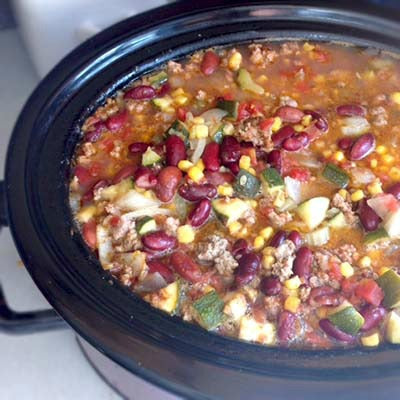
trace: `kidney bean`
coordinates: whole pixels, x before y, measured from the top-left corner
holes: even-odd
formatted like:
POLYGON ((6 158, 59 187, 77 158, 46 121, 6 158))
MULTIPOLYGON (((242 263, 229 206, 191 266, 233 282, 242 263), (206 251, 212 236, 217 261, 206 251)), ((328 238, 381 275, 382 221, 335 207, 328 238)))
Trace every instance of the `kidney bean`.
POLYGON ((218 171, 220 167, 220 157, 219 159, 220 148, 219 144, 215 142, 210 142, 212 143, 207 144, 204 150, 202 157, 205 167, 208 170, 214 172, 218 171))
POLYGON ((176 238, 167 234, 166 232, 162 231, 151 232, 146 234, 142 236, 142 242, 145 247, 153 251, 160 251, 158 252, 169 250, 176 246, 177 242, 176 238))
POLYGON ((296 257, 293 264, 293 270, 294 274, 302 278, 308 279, 310 277, 312 269, 313 255, 312 251, 307 247, 302 247, 296 252, 296 257))
POLYGON ((222 142, 220 149, 220 155, 222 162, 225 166, 225 164, 233 163, 239 160, 241 153, 240 145, 236 138, 232 136, 225 136, 222 142))
POLYGON ((249 245, 245 239, 237 239, 233 245, 232 250, 233 257, 237 259, 241 258, 244 254, 250 251, 249 245))
POLYGON ((157 197, 163 202, 167 202, 171 201, 175 194, 177 190, 178 185, 182 178, 182 173, 177 167, 169 166, 163 169, 162 169, 158 176, 158 182, 155 188, 155 192, 157 197))
POLYGON ((146 264, 148 265, 150 274, 151 273, 155 273, 156 272, 160 274, 165 280, 168 283, 172 283, 174 280, 174 275, 172 270, 165 264, 160 261, 156 260, 146 260, 146 264))
POLYGON ((156 92, 157 97, 162 97, 169 93, 171 89, 170 83, 166 82, 157 90, 157 94, 156 92))
POLYGON ((97 225, 95 220, 91 219, 82 226, 82 234, 84 239, 86 243, 91 249, 95 249, 96 247, 97 242, 96 233, 96 229, 97 225))
POLYGON ((288 106, 281 106, 283 107, 279 107, 275 114, 275 115, 280 117, 283 122, 290 123, 296 123, 300 122, 304 115, 304 113, 300 110, 294 107, 288 106))
POLYGON ((112 181, 112 184, 116 184, 129 177, 133 176, 136 170, 136 166, 134 165, 127 165, 118 171, 115 175, 112 181))
POLYGON ((128 117, 129 115, 127 110, 124 110, 108 118, 105 122, 107 129, 108 129, 112 132, 118 131, 128 121, 128 117))
POLYGON ((293 230, 288 234, 287 239, 293 242, 297 248, 301 246, 302 242, 302 240, 299 232, 295 230, 293 230))
POLYGON ((311 140, 309 135, 305 132, 302 132, 295 136, 295 138, 301 143, 302 147, 307 147, 309 144, 311 140))
POLYGON ((339 329, 334 325, 332 323, 329 319, 320 319, 319 324, 320 328, 329 336, 334 338, 340 341, 350 343, 354 341, 355 340, 354 336, 351 335, 344 332, 339 329))
POLYGON ((156 96, 156 92, 154 88, 150 86, 146 85, 140 85, 128 90, 124 95, 125 100, 126 99, 141 100, 149 100, 155 97, 156 96))
POLYGON ((282 287, 281 283, 277 277, 271 277, 265 277, 261 280, 260 284, 260 288, 261 292, 268 296, 275 296, 279 294, 280 294, 282 287))
POLYGON ((205 52, 200 67, 201 72, 205 75, 208 76, 214 73, 217 68, 218 68, 220 61, 220 59, 218 55, 213 51, 209 50, 209 51, 205 52))
POLYGON ((154 188, 157 184, 157 178, 153 171, 149 168, 147 167, 139 167, 135 172, 134 176, 135 184, 135 185, 139 187, 139 188, 150 189, 154 188))
POLYGON ((93 143, 97 142, 100 138, 102 133, 107 130, 106 124, 102 121, 99 121, 92 125, 93 129, 85 133, 85 141, 87 141, 93 143))
POLYGON ((177 166, 180 161, 186 159, 186 148, 183 140, 179 136, 175 135, 170 135, 167 139, 165 143, 166 151, 166 161, 167 165, 173 166, 177 166))
POLYGON ((360 220, 360 221, 362 225, 366 231, 373 231, 377 229, 379 224, 382 220, 381 219, 376 213, 367 203, 366 199, 364 199, 359 203, 358 213, 360 220))
POLYGON ((350 149, 353 144, 353 139, 349 138, 343 138, 338 141, 338 147, 342 150, 346 150, 350 149))
POLYGON ((140 142, 136 142, 129 145, 129 152, 133 154, 143 154, 148 148, 150 146, 149 143, 140 142))
POLYGON ((323 132, 325 132, 327 131, 329 127, 327 119, 318 112, 313 110, 303 110, 304 114, 311 115, 313 120, 315 121, 315 124, 316 128, 317 128, 323 132))
POLYGON ((203 277, 202 271, 201 271, 199 266, 195 263, 191 257, 182 251, 176 251, 171 255, 170 260, 170 264, 174 270, 178 274, 185 279, 193 283, 199 282, 203 277))
POLYGON ((225 183, 231 183, 234 181, 235 177, 229 172, 217 172, 205 171, 205 176, 208 182, 213 185, 217 186, 222 185, 225 183))
POLYGON ((330 306, 338 306, 343 301, 343 297, 330 286, 320 286, 322 287, 313 288, 310 293, 310 297, 309 299, 310 305, 315 306, 323 305, 330 306))
POLYGON ((240 170, 239 163, 237 162, 234 162, 230 163, 226 163, 225 166, 231 170, 232 174, 236 175, 238 174, 240 170))
POLYGON ((360 312, 361 314, 364 318, 364 323, 362 327, 361 326, 361 331, 368 331, 374 328, 379 325, 385 316, 386 314, 386 310, 382 307, 375 307, 372 305, 366 305, 360 312))
POLYGON ((282 172, 282 158, 281 154, 279 150, 273 150, 268 154, 267 161, 270 165, 270 166, 274 168, 280 172, 282 172))
POLYGON ((278 231, 272 238, 270 241, 269 246, 274 247, 278 247, 285 241, 287 236, 285 231, 278 231))
POLYGON ((268 153, 264 150, 263 150, 258 147, 256 147, 256 156, 257 160, 260 160, 267 161, 268 157, 268 153))
POLYGON ((295 314, 285 310, 280 314, 278 322, 278 337, 281 342, 286 343, 292 340, 296 337, 296 322, 297 318, 296 318, 295 314))
POLYGON ((254 253, 250 252, 243 255, 238 262, 240 263, 236 270, 235 281, 236 286, 239 287, 243 286, 251 282, 254 278, 258 271, 260 267, 260 260, 259 256, 254 253))
POLYGON ((106 187, 109 184, 107 180, 102 179, 102 180, 97 181, 86 193, 85 192, 81 199, 81 203, 84 204, 92 200, 94 196, 94 192, 99 189, 102 188, 106 187))
POLYGON ((296 132, 292 126, 286 125, 279 129, 276 133, 272 135, 272 140, 275 147, 280 147, 286 139, 290 138, 295 135, 296 132))
POLYGON ((336 111, 338 115, 343 116, 348 116, 348 117, 352 116, 356 116, 365 117, 366 115, 366 110, 363 106, 355 104, 345 104, 347 105, 342 105, 336 108, 336 111))
POLYGON ((391 194, 398 200, 400 200, 400 182, 393 185, 386 190, 387 193, 391 194))
POLYGON ((291 152, 300 150, 303 146, 302 147, 302 142, 296 137, 290 137, 292 138, 285 139, 285 140, 282 145, 282 148, 287 151, 289 151, 291 152))
POLYGON ((210 200, 206 199, 203 199, 198 203, 188 216, 188 221, 191 226, 195 227, 199 227, 205 223, 209 217, 210 216, 211 208, 211 204, 210 200))
POLYGON ((211 199, 215 198, 217 194, 217 190, 215 186, 211 184, 186 183, 179 188, 178 192, 180 196, 186 200, 191 201, 197 201, 206 198, 211 199))
POLYGON ((363 159, 367 156, 374 150, 376 143, 374 135, 370 133, 367 133, 357 138, 350 149, 349 158, 354 161, 363 159))

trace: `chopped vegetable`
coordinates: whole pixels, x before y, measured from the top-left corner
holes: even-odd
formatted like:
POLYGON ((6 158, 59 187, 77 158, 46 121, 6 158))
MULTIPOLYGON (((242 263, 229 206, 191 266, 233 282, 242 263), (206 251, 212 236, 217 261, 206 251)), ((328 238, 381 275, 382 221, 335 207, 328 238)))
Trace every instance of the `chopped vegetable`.
POLYGON ((309 229, 314 229, 325 219, 327 211, 329 207, 330 200, 325 197, 315 197, 308 200, 299 205, 296 211, 300 218, 305 222, 309 229))
POLYGON ((345 227, 348 225, 345 217, 343 213, 344 212, 339 212, 332 218, 328 221, 328 225, 332 228, 336 229, 340 229, 345 227))
POLYGON ((378 278, 377 283, 384 292, 384 296, 383 303, 385 307, 390 308, 396 308, 400 306, 400 275, 391 269, 388 270, 378 278))
POLYGON ((374 231, 370 232, 366 235, 364 239, 364 243, 368 245, 375 243, 381 240, 384 240, 388 238, 388 235, 385 229, 383 228, 381 228, 374 231))
POLYGON ((139 235, 143 235, 149 232, 157 230, 157 226, 156 221, 151 217, 147 216, 138 220, 136 224, 136 229, 139 235))
POLYGON ((142 165, 145 166, 151 166, 161 161, 161 158, 158 153, 157 153, 149 147, 148 147, 146 151, 142 156, 142 165))
POLYGON ((217 108, 224 110, 228 112, 227 116, 231 118, 236 119, 238 115, 239 102, 238 101, 228 100, 219 100, 217 103, 217 108))
POLYGON ((139 193, 135 190, 130 190, 119 198, 115 203, 116 206, 122 210, 129 211, 137 210, 143 208, 159 206, 160 202, 157 200, 151 199, 139 193))
POLYGON ((308 244, 312 246, 321 246, 325 244, 329 241, 330 237, 330 234, 329 227, 325 226, 327 227, 322 227, 317 230, 316 230, 305 235, 305 239, 308 244))
POLYGON ((364 323, 364 319, 360 313, 353 307, 349 306, 335 313, 328 316, 328 319, 338 328, 342 331, 349 334, 354 335, 358 332, 364 323))
POLYGON ((222 322, 223 312, 222 312, 224 305, 223 301, 220 298, 216 291, 213 290, 197 300, 193 303, 193 307, 198 315, 199 322, 205 329, 210 330, 214 329, 222 322))
POLYGON ((284 180, 276 169, 271 167, 264 170, 262 174, 263 177, 268 184, 268 185, 272 187, 279 186, 283 186, 284 184, 284 180))
POLYGON ((185 143, 187 145, 188 145, 189 131, 185 124, 186 123, 184 123, 178 119, 176 119, 168 129, 166 132, 166 136, 176 135, 180 137, 185 143))
POLYGON ((252 78, 250 74, 246 69, 242 68, 238 71, 238 75, 237 80, 240 87, 244 90, 257 94, 261 95, 265 92, 264 91, 263 87, 255 83, 252 78))
POLYGON ((391 311, 388 315, 386 327, 386 339, 391 343, 396 344, 400 344, 400 316, 398 315, 396 311, 391 311))
POLYGON ((329 181, 335 185, 341 188, 345 188, 348 185, 349 181, 349 177, 347 173, 342 169, 334 164, 330 163, 328 163, 325 167, 322 173, 323 176, 329 181))
POLYGON ((112 201, 128 192, 130 190, 134 188, 134 183, 132 178, 128 178, 123 180, 117 184, 106 187, 101 190, 100 195, 101 199, 104 200, 112 201))
POLYGON ((242 168, 236 178, 234 189, 237 194, 244 197, 249 197, 251 198, 255 197, 258 193, 261 185, 260 180, 249 172, 243 169, 242 168))
POLYGON ((168 80, 168 74, 164 71, 162 71, 149 77, 149 82, 152 86, 157 88, 163 84, 168 80))
POLYGON ((220 199, 217 199, 212 202, 213 210, 226 221, 227 225, 241 218, 244 213, 250 209, 249 205, 244 201, 238 198, 224 198, 220 199))
POLYGON ((400 209, 396 210, 387 214, 383 223, 383 227, 387 233, 390 238, 400 238, 400 209))

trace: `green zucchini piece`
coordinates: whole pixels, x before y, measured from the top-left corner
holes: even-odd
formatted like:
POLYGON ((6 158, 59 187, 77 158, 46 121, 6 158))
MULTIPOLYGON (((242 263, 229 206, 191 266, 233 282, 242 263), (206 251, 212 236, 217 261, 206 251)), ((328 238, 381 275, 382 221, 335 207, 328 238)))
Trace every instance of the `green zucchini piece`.
POLYGON ((166 132, 166 136, 176 135, 180 137, 185 143, 187 147, 189 143, 189 131, 185 124, 181 121, 177 119, 172 124, 168 129, 166 132))
POLYGON ((389 237, 385 229, 384 228, 380 228, 376 230, 368 233, 368 234, 365 235, 364 240, 364 244, 368 245, 380 241, 378 240, 386 239, 389 237))
POLYGON ((395 344, 400 344, 400 316, 394 311, 390 311, 387 318, 386 329, 386 333, 385 335, 388 342, 395 344))
POLYGON ((160 309, 172 315, 176 310, 179 302, 180 292, 180 288, 179 281, 176 281, 161 289, 158 293, 160 299, 155 306, 160 309))
POLYGON ((161 161, 161 159, 160 155, 153 150, 152 150, 149 146, 144 154, 143 152, 142 159, 142 165, 145 166, 151 166, 161 161))
POLYGON ((390 238, 399 238, 400 236, 400 209, 397 210, 389 213, 388 213, 384 219, 383 226, 387 233, 390 238))
POLYGON ((364 318, 353 306, 349 306, 335 313, 328 316, 328 319, 338 328, 342 331, 349 334, 354 335, 360 330, 364 323, 364 318))
POLYGON ((236 119, 238 115, 239 102, 238 101, 230 100, 218 100, 217 103, 216 107, 220 109, 224 110, 228 112, 227 116, 231 118, 236 119))
POLYGON ((172 100, 172 99, 167 96, 165 97, 163 97, 155 98, 151 100, 154 105, 158 108, 162 110, 164 110, 170 106, 171 106, 172 100))
POLYGON ((149 81, 150 85, 156 88, 157 88, 163 84, 168 80, 168 74, 164 71, 162 71, 149 77, 149 81))
POLYGON ((347 226, 347 223, 344 215, 343 212, 339 212, 332 218, 328 221, 328 226, 332 227, 330 228, 338 229, 343 228, 347 226))
POLYGON ((329 181, 335 185, 341 188, 345 188, 348 185, 349 181, 349 176, 344 170, 332 163, 328 163, 325 167, 322 173, 322 176, 329 181))
POLYGON ((123 180, 117 184, 106 187, 102 189, 101 194, 100 196, 102 200, 105 200, 112 201, 121 196, 125 194, 130 190, 134 188, 134 182, 132 178, 128 178, 123 180))
POLYGON ((157 229, 156 221, 151 217, 147 216, 140 219, 136 222, 136 229, 139 235, 143 235, 149 232, 154 231, 157 229))
POLYGON ((284 186, 284 181, 282 177, 279 173, 275 168, 266 168, 262 173, 263 177, 270 187, 280 186, 284 186))
POLYGON ((310 230, 315 228, 325 219, 327 211, 329 207, 330 198, 324 197, 315 197, 306 201, 299 205, 296 211, 299 216, 306 224, 310 230))
POLYGON ((305 240, 309 245, 314 246, 321 246, 325 244, 329 241, 330 237, 330 231, 328 226, 324 226, 312 232, 305 234, 305 240))
POLYGON ((241 89, 257 94, 262 95, 264 92, 264 88, 253 81, 253 80, 250 74, 246 69, 242 68, 241 68, 238 73, 237 80, 238 83, 241 88, 241 89))
POLYGON ((261 183, 259 179, 255 176, 249 172, 243 169, 241 169, 238 174, 234 185, 234 189, 237 194, 244 197, 250 197, 252 198, 256 196, 259 191, 261 183))
POLYGON ((400 275, 394 271, 390 269, 383 274, 378 278, 376 282, 380 286, 384 293, 384 298, 383 303, 385 307, 390 308, 397 308, 400 304, 400 275))
POLYGON ((249 210, 250 206, 244 201, 238 198, 221 198, 213 201, 212 204, 214 210, 218 217, 222 219, 228 225, 233 222, 241 218, 244 213, 249 210))
POLYGON ((205 329, 210 330, 215 329, 222 321, 223 315, 223 311, 224 303, 219 296, 216 291, 213 290, 208 293, 197 300, 193 303, 193 307, 197 313, 199 322, 205 329))

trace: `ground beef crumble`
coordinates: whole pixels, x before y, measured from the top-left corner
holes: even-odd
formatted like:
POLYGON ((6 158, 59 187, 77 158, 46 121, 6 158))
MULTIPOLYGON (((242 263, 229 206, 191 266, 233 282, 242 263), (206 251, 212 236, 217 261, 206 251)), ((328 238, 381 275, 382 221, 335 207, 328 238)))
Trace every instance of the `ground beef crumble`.
POLYGON ((336 207, 337 208, 341 211, 342 211, 348 224, 353 225, 358 222, 358 218, 354 212, 353 213, 351 202, 350 202, 346 200, 338 193, 337 193, 333 196, 332 201, 332 206, 336 207))
POLYGON ((272 265, 271 270, 272 275, 277 276, 282 283, 289 278, 292 274, 293 263, 295 256, 296 247, 292 241, 286 240, 278 247, 276 249, 274 253, 275 261, 272 265))

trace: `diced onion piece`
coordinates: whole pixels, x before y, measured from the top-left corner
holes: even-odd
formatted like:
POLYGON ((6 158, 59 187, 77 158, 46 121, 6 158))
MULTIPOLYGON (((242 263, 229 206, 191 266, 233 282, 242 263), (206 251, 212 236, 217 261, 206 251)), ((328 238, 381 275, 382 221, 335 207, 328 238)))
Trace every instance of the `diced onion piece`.
POLYGON ((371 207, 380 218, 384 219, 390 211, 395 211, 398 209, 399 205, 395 197, 391 194, 381 194, 373 198, 367 200, 368 207, 371 207))
POLYGON ((153 217, 156 215, 169 215, 171 214, 171 210, 164 208, 160 208, 156 206, 152 206, 154 207, 148 207, 130 212, 123 215, 124 218, 132 219, 132 220, 145 216, 153 217))
POLYGON ((199 160, 201 157, 204 151, 206 144, 206 139, 204 138, 200 138, 202 139, 198 139, 194 144, 194 151, 191 158, 192 163, 196 164, 199 160))
POLYGON ((285 185, 288 196, 298 205, 301 201, 301 182, 288 176, 284 178, 285 185))
POLYGON ((320 246, 325 244, 329 241, 330 237, 330 232, 328 227, 323 227, 319 229, 309 233, 305 235, 305 240, 309 245, 314 246, 320 246))
POLYGON ((149 274, 140 282, 140 283, 135 286, 135 290, 139 291, 140 292, 153 292, 157 291, 166 286, 167 286, 167 283, 163 277, 157 272, 149 274))
POLYGON ((99 224, 96 228, 96 236, 98 249, 99 259, 101 264, 104 269, 110 269, 110 263, 113 251, 111 236, 110 237, 109 232, 106 228, 99 224))
POLYGON ((161 204, 158 200, 148 198, 134 190, 129 190, 126 194, 119 198, 115 203, 116 206, 122 210, 129 211, 139 210, 145 208, 157 206, 161 204))
POLYGON ((212 125, 220 122, 228 113, 226 110, 224 110, 217 108, 213 108, 201 114, 200 117, 202 117, 207 125, 212 125))
POLYGON ((390 238, 399 238, 400 236, 400 209, 397 209, 396 211, 388 213, 385 218, 383 226, 390 238))
POLYGON ((357 186, 365 185, 370 183, 374 181, 376 177, 372 171, 368 169, 355 167, 355 168, 350 169, 350 173, 352 177, 353 183, 357 186))
POLYGON ((370 125, 368 121, 364 117, 354 116, 353 117, 349 117, 343 118, 341 122, 342 122, 341 130, 344 135, 349 136, 358 136, 364 133, 365 133, 370 129, 370 125))

